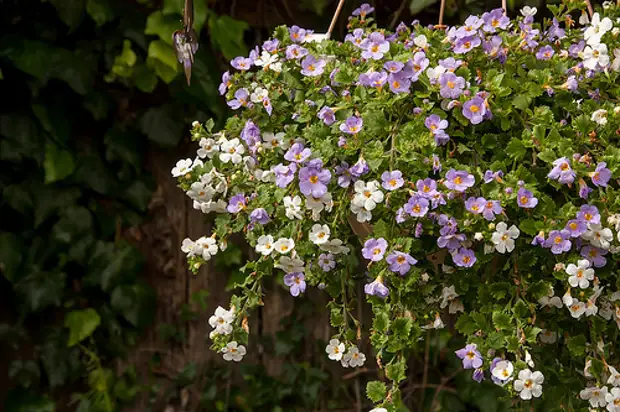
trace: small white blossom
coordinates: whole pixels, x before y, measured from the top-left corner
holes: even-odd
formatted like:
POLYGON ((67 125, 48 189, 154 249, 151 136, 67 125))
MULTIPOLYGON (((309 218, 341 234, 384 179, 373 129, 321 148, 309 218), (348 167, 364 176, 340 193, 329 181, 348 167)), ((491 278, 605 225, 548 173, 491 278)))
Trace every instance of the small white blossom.
POLYGON ((301 206, 302 200, 300 196, 296 195, 293 199, 289 196, 284 197, 283 202, 284 202, 285 212, 286 217, 292 220, 294 219, 298 219, 300 220, 304 218, 301 212, 301 206))
POLYGON ((316 245, 325 244, 329 239, 331 233, 330 228, 326 225, 315 224, 313 225, 309 234, 309 240, 316 245))
POLYGON ((600 407, 606 407, 607 403, 606 397, 608 393, 608 388, 605 386, 601 388, 597 387, 588 387, 582 390, 579 395, 582 400, 588 400, 591 407, 595 408, 600 407))
POLYGON ((289 238, 280 238, 273 245, 275 250, 282 254, 286 254, 293 250, 295 246, 295 243, 293 239, 289 238))
MULTIPOLYGON (((614 59, 611 65, 611 69, 615 71, 620 71, 620 49, 614 49, 613 53, 614 57, 614 59)), ((614 113, 618 115, 618 111, 619 107, 617 105, 614 109, 614 113)), ((618 28, 614 28, 615 31, 618 28)))
POLYGON ((525 17, 531 17, 535 16, 537 12, 537 8, 536 7, 524 6, 520 11, 521 14, 525 17))
POLYGON ((598 125, 602 126, 606 125, 608 121, 607 118, 608 113, 607 110, 603 109, 599 109, 595 111, 594 111, 591 116, 591 120, 598 124, 598 125))
POLYGON ((610 228, 604 228, 599 224, 588 224, 588 229, 582 236, 583 239, 586 240, 596 247, 607 250, 609 249, 613 240, 613 234, 610 228))
POLYGON ((230 140, 225 141, 221 146, 221 152, 219 158, 224 163, 232 162, 234 164, 240 164, 244 158, 242 156, 245 152, 245 148, 240 142, 239 138, 235 138, 230 140))
POLYGON ((384 199, 384 195, 380 188, 380 184, 375 180, 366 183, 360 180, 356 181, 354 186, 355 194, 351 203, 351 204, 364 209, 370 212, 376 208, 377 204, 382 202, 384 199))
POLYGON ((258 238, 255 250, 265 256, 270 255, 274 249, 274 240, 273 236, 269 235, 262 235, 258 238))
POLYGON ((586 311, 586 307, 585 303, 580 301, 577 299, 573 299, 573 300, 569 307, 568 306, 571 315, 572 317, 577 319, 581 317, 585 312, 586 311))
POLYGON ((190 172, 192 168, 193 161, 192 160, 188 158, 189 159, 179 160, 176 164, 176 165, 172 170, 171 172, 173 177, 179 177, 184 175, 190 172))
POLYGON ((478 241, 480 241, 484 239, 484 235, 480 232, 476 232, 474 236, 474 239, 478 241))
POLYGON ((265 132, 267 133, 263 133, 262 138, 264 143, 264 147, 270 149, 274 149, 279 147, 285 149, 286 142, 285 137, 285 133, 281 132, 275 134, 270 132, 265 132))
POLYGON ((557 332, 551 331, 552 330, 543 329, 539 335, 540 341, 547 344, 552 344, 556 342, 557 340, 557 332))
POLYGON ((260 87, 258 87, 251 93, 250 98, 253 103, 262 103, 263 99, 267 98, 268 97, 268 93, 267 89, 260 87))
POLYGON ((515 241, 519 236, 520 232, 518 228, 513 224, 509 229, 505 222, 499 222, 496 227, 496 232, 493 233, 492 237, 492 241, 495 245, 495 249, 502 254, 513 251, 515 246, 515 241))
POLYGON ((304 261, 296 256, 288 257, 290 256, 282 256, 279 261, 275 266, 275 267, 283 270, 287 273, 300 273, 305 272, 304 261))
POLYGON ((428 45, 428 40, 426 36, 422 34, 423 35, 416 36, 413 41, 414 44, 418 47, 422 48, 426 48, 428 45))
POLYGON ((449 287, 445 287, 442 289, 441 298, 442 300, 440 304, 440 308, 442 309, 446 307, 450 302, 459 297, 459 296, 455 291, 455 287, 456 286, 452 285, 449 287))
POLYGON ((311 196, 306 197, 306 209, 311 210, 312 214, 312 219, 317 222, 320 218, 320 213, 324 210, 327 212, 331 212, 333 206, 333 202, 331 193, 327 192, 320 198, 315 198, 311 196))
POLYGON ((201 212, 207 214, 211 212, 222 213, 226 213, 227 203, 221 199, 215 201, 209 201, 205 202, 193 201, 193 208, 197 210, 201 210, 201 212))
POLYGON ((542 394, 542 384, 544 381, 544 377, 542 373, 538 371, 533 372, 528 369, 519 371, 518 378, 514 383, 514 389, 518 392, 521 399, 525 400, 529 400, 533 397, 540 397, 542 394))
POLYGON ((607 384, 609 384, 615 387, 616 387, 620 386, 620 374, 617 370, 617 369, 610 365, 608 365, 608 367, 610 375, 607 381, 607 384))
POLYGON ((199 142, 200 149, 198 149, 197 154, 201 159, 207 157, 212 158, 219 150, 219 146, 215 140, 211 138, 202 138, 199 142))
POLYGON ((208 237, 203 236, 196 241, 196 246, 199 248, 201 256, 206 260, 210 260, 210 258, 218 252, 218 247, 214 238, 208 237))
POLYGON ((509 360, 504 360, 498 362, 495 366, 491 372, 493 376, 501 381, 506 382, 512 380, 512 375, 514 371, 513 365, 509 360))
POLYGON ((554 295, 554 291, 553 287, 550 287, 548 295, 543 297, 538 300, 538 302, 543 308, 546 307, 551 307, 562 308, 562 301, 559 297, 555 296, 554 295))
POLYGON ((200 202, 206 202, 211 201, 213 197, 216 193, 214 189, 210 186, 200 181, 193 182, 186 194, 193 200, 196 200, 200 202))
POLYGON ((536 367, 533 361, 530 353, 526 349, 525 354, 525 360, 526 364, 532 368, 536 367))
POLYGON ((613 28, 613 24, 611 20, 607 16, 601 20, 599 13, 597 11, 592 17, 591 23, 584 33, 584 38, 588 45, 595 46, 600 44, 602 36, 613 28))
POLYGON ((583 10, 579 18, 579 24, 583 25, 584 26, 589 24, 590 23, 590 19, 588 13, 584 10, 583 10))
POLYGON ((181 250, 185 253, 186 253, 188 258, 191 257, 195 256, 197 254, 202 254, 202 249, 198 248, 195 242, 188 238, 185 238, 182 243, 181 250))
POLYGON ((444 67, 442 66, 438 66, 434 68, 430 68, 430 67, 426 70, 426 74, 432 84, 436 84, 438 81, 440 76, 446 72, 448 70, 444 67))
POLYGON ((228 311, 220 306, 218 306, 215 311, 214 315, 209 318, 209 322, 210 326, 214 328, 214 332, 217 334, 227 335, 233 332, 232 323, 234 319, 234 315, 232 311, 228 311))
POLYGON ((388 412, 388 410, 384 408, 375 408, 369 411, 370 412, 388 412))
POLYGON ((582 53, 582 57, 584 61, 583 66, 591 70, 596 70, 597 66, 606 67, 610 62, 607 46, 603 43, 593 46, 586 46, 582 53))
POLYGON ((578 260, 577 266, 572 263, 568 265, 566 269, 566 273, 570 275, 568 279, 568 283, 573 287, 580 287, 581 289, 585 289, 589 287, 590 281, 594 279, 594 269, 590 268, 591 264, 588 260, 584 259, 582 260, 578 260))
POLYGON ((356 346, 351 346, 347 352, 341 360, 342 367, 357 367, 361 366, 365 363, 366 357, 364 353, 360 352, 356 346))
POLYGON ((572 299, 570 288, 565 292, 565 293, 562 298, 562 302, 563 302, 566 307, 567 305, 567 307, 571 305, 573 301, 573 297, 572 299))
POLYGON ((223 355, 224 360, 229 361, 233 361, 237 362, 241 361, 243 357, 246 353, 246 348, 242 345, 238 345, 237 341, 232 341, 227 344, 221 351, 223 355))
POLYGON ((254 64, 259 67, 265 67, 265 69, 270 69, 276 72, 282 72, 282 63, 280 62, 277 54, 271 54, 267 51, 263 51, 260 57, 254 61, 254 64))
POLYGON ((331 339, 325 350, 328 355, 329 359, 337 361, 340 361, 344 355, 345 349, 345 345, 337 339, 331 339))

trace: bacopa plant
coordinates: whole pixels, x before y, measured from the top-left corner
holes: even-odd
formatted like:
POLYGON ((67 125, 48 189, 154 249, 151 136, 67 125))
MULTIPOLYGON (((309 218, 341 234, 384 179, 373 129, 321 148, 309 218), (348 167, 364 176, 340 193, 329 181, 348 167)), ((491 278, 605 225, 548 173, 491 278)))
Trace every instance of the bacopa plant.
POLYGON ((237 114, 227 120, 224 130, 213 132, 213 122, 193 125, 192 136, 200 145, 195 159, 180 160, 172 172, 197 209, 217 215, 212 235, 182 241, 191 270, 196 271, 223 248, 232 233, 242 232, 259 257, 244 266, 247 276, 227 309, 219 308, 211 319, 213 347, 227 360, 242 361, 248 340, 247 315, 264 300, 261 285, 265 277, 277 277, 293 296, 303 295, 309 287, 321 289, 332 298, 329 307, 334 334, 326 349, 326 357, 353 369, 375 359, 389 382, 369 382, 367 392, 379 411, 396 410, 400 401, 399 383, 405 379, 407 357, 427 335, 426 330, 442 328, 450 316, 467 345, 454 353, 476 381, 492 380, 517 402, 545 397, 559 407, 581 409, 591 406, 620 412, 618 253, 620 249, 620 196, 618 190, 620 117, 618 73, 620 66, 620 7, 608 4, 590 17, 581 1, 549 6, 554 18, 536 22, 536 9, 527 7, 511 20, 501 8, 468 18, 462 26, 445 28, 400 24, 394 33, 375 26, 367 4, 353 12, 345 42, 324 39, 298 27, 281 27, 259 48, 230 62, 235 71, 224 73, 220 90, 237 114), (356 318, 355 299, 367 299, 374 314, 368 337, 376 353, 364 355, 358 348, 366 330, 356 318), (365 296, 355 296, 356 284, 364 283, 365 296))

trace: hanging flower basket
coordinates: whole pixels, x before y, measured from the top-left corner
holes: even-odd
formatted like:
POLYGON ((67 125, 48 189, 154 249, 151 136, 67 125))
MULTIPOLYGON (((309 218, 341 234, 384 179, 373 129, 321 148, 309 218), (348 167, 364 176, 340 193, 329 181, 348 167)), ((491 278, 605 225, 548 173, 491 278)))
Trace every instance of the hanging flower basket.
POLYGON ((511 20, 501 8, 468 18, 462 26, 445 28, 399 25, 394 33, 375 27, 368 4, 354 11, 344 43, 324 37, 310 41, 313 32, 296 27, 278 27, 273 38, 246 56, 232 60, 233 73, 225 72, 219 90, 235 113, 221 131, 213 131, 213 122, 194 124, 192 135, 199 145, 196 159, 181 160, 171 172, 199 211, 216 214, 213 234, 182 242, 191 269, 196 271, 222 249, 232 233, 242 232, 259 257, 244 266, 246 276, 228 310, 219 308, 211 319, 213 347, 227 360, 241 361, 248 341, 247 316, 264 300, 261 284, 266 277, 276 277, 296 298, 315 286, 334 298, 329 305, 333 337, 326 349, 328 358, 354 369, 376 358, 388 381, 368 383, 367 394, 379 407, 395 411, 400 402, 399 384, 406 378, 407 356, 451 316, 457 334, 466 345, 455 353, 475 381, 492 380, 517 401, 540 397, 554 407, 620 409, 619 339, 620 325, 618 254, 620 247, 620 198, 618 190, 620 117, 618 71, 620 67, 620 8, 607 4, 590 18, 576 1, 548 7, 555 18, 535 21, 536 9, 527 7, 511 20), (366 326, 356 320, 355 299, 368 300, 375 318, 366 326), (376 351, 372 356, 358 351, 359 340, 368 338, 376 351), (365 296, 355 296, 356 284, 363 281, 365 296))

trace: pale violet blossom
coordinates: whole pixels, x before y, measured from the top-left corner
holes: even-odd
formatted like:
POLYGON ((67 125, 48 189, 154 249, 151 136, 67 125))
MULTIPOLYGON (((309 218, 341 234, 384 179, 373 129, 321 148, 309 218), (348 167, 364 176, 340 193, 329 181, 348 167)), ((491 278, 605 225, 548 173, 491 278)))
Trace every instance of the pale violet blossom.
POLYGON ((328 355, 329 359, 337 361, 340 361, 344 355, 345 351, 345 347, 344 343, 342 343, 337 339, 331 339, 325 350, 328 355))
POLYGON ((578 287, 582 289, 588 288, 590 284, 590 281, 594 279, 594 269, 590 268, 591 264, 589 260, 584 259, 582 260, 578 260, 577 265, 569 264, 566 269, 566 273, 569 275, 568 282, 572 287, 578 287))
POLYGON ((540 397, 542 394, 542 384, 544 381, 544 377, 542 373, 538 371, 533 372, 529 369, 525 369, 518 372, 518 379, 514 383, 514 389, 518 392, 521 399, 525 400, 529 400, 533 397, 540 397))
POLYGON ((246 348, 242 345, 238 345, 237 341, 232 341, 227 344, 221 351, 223 355, 224 360, 229 361, 233 361, 237 362, 241 361, 243 357, 246 353, 246 348))
POLYGON ((501 222, 496 225, 496 230, 493 234, 491 240, 495 244, 495 248, 498 252, 503 254, 507 252, 514 250, 515 245, 515 241, 519 236, 520 232, 518 228, 513 224, 509 229, 505 222, 501 222))

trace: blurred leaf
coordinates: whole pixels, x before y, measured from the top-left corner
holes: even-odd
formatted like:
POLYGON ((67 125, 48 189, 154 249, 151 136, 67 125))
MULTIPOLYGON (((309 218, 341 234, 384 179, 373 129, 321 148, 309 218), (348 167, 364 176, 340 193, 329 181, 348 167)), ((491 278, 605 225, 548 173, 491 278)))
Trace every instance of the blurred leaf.
POLYGON ((52 229, 52 231, 54 238, 61 242, 68 243, 78 240, 83 235, 92 231, 93 221, 92 215, 89 210, 81 206, 73 206, 63 210, 61 218, 52 229))
POLYGON ((75 163, 71 152, 61 149, 53 143, 46 143, 44 166, 45 176, 45 183, 48 184, 63 179, 72 174, 75 169, 75 163))
POLYGON ((115 244, 110 242, 98 241, 93 245, 88 263, 88 271, 87 275, 84 279, 85 286, 99 286, 104 291, 109 292, 123 281, 128 282, 134 282, 137 273, 141 270, 144 258, 142 254, 134 247, 126 243, 121 243, 120 247, 115 246, 115 244))
POLYGON ((70 31, 73 31, 79 24, 82 18, 83 13, 85 5, 83 0, 46 0, 53 4, 56 9, 61 20, 69 27, 70 31))
POLYGON ((436 0, 411 0, 409 7, 410 12, 413 16, 417 14, 426 8, 436 3, 438 1, 436 0))
POLYGON ((153 290, 148 286, 141 283, 130 285, 121 285, 114 289, 111 295, 111 304, 113 309, 122 316, 134 326, 138 328, 144 327, 151 323, 154 316, 155 306, 155 296, 153 290))
POLYGON ((172 15, 164 15, 162 11, 156 11, 148 16, 144 33, 148 35, 156 35, 163 41, 171 45, 172 45, 172 33, 180 28, 180 22, 178 16, 172 15))
POLYGON ((134 68, 134 79, 136 87, 141 91, 146 93, 150 93, 154 90, 157 85, 158 80, 156 75, 148 66, 144 64, 140 64, 134 68))
POLYGON ((27 390, 21 387, 17 387, 9 391, 6 400, 4 404, 5 412, 55 412, 55 403, 47 397, 32 391, 27 390))
POLYGON ((143 114, 139 121, 139 125, 142 132, 152 141, 163 147, 176 147, 183 134, 183 124, 181 114, 178 109, 171 105, 166 105, 158 107, 150 108, 143 114))
POLYGON ((0 234, 0 271, 6 279, 12 282, 15 278, 15 273, 21 263, 22 255, 22 244, 18 237, 12 233, 4 232, 0 234))
POLYGON ((366 389, 366 393, 369 399, 374 402, 378 402, 384 399, 386 394, 387 390, 385 383, 378 381, 371 381, 367 383, 366 389))
POLYGON ((40 378, 40 369, 36 362, 32 360, 22 360, 18 359, 11 362, 8 372, 9 377, 23 387, 28 388, 37 384, 40 378))
POLYGON ((320 16, 322 16, 327 6, 331 4, 329 0, 301 0, 299 4, 300 9, 307 10, 311 11, 320 16))
POLYGON ((82 372, 82 367, 80 359, 80 351, 75 348, 67 348, 67 340, 66 331, 62 328, 54 328, 46 337, 44 342, 40 349, 40 357, 50 385, 52 388, 61 386, 71 380, 80 376, 82 372))
POLYGON ((95 22, 97 26, 101 26, 106 23, 110 21, 114 18, 114 13, 107 0, 87 0, 86 10, 89 15, 95 22))
POLYGON ((169 83, 178 75, 178 64, 173 47, 161 40, 156 40, 149 43, 147 64, 154 69, 156 73, 164 82, 169 83))
MULTIPOLYGON (((198 0, 200 1, 194 1, 194 27, 197 33, 199 34, 207 18, 208 10, 207 1, 198 0)), ((184 0, 164 0, 162 12, 166 15, 175 14, 179 16, 177 20, 177 29, 182 29, 181 17, 184 11, 184 0)))
POLYGON ((123 48, 120 54, 115 57, 114 62, 109 74, 104 79, 109 82, 115 81, 117 77, 124 78, 130 78, 133 74, 133 67, 137 60, 136 54, 132 49, 132 45, 131 40, 125 39, 123 42, 123 48))
POLYGON ((65 318, 64 326, 69 329, 69 337, 67 345, 70 347, 75 345, 92 335, 95 330, 101 323, 101 318, 95 309, 91 308, 89 308, 82 310, 75 310, 68 313, 65 318))
POLYGON ((97 154, 92 153, 80 156, 78 159, 78 164, 73 179, 85 186, 101 194, 109 194, 112 190, 116 183, 108 167, 104 164, 102 158, 97 154))
POLYGON ((234 19, 228 16, 218 16, 214 14, 210 14, 208 22, 210 32, 213 33, 211 40, 214 46, 219 49, 226 58, 230 60, 241 55, 247 55, 247 49, 244 40, 244 31, 249 28, 247 22, 234 19))
POLYGON ((24 277, 14 286, 17 294, 23 302, 28 311, 32 312, 36 312, 48 306, 60 306, 65 288, 66 274, 59 272, 54 272, 50 273, 44 272, 36 272, 28 274, 24 277))
POLYGON ((71 126, 66 115, 62 109, 58 106, 38 104, 33 104, 32 109, 35 115, 45 130, 53 136, 56 141, 66 143, 69 139, 71 131, 71 126))
POLYGON ((144 212, 147 208, 151 199, 152 194, 154 189, 152 182, 148 182, 143 179, 137 179, 132 182, 130 186, 125 189, 124 196, 131 204, 133 206, 137 209, 144 212))

